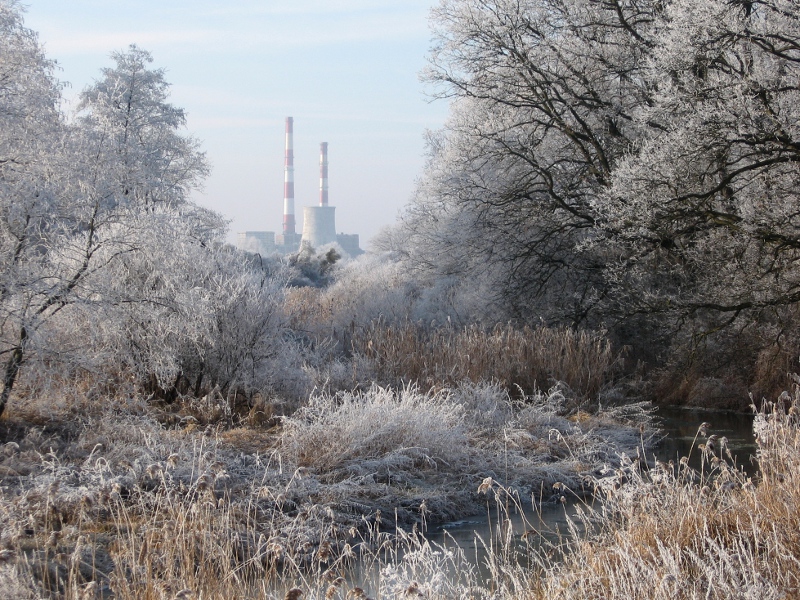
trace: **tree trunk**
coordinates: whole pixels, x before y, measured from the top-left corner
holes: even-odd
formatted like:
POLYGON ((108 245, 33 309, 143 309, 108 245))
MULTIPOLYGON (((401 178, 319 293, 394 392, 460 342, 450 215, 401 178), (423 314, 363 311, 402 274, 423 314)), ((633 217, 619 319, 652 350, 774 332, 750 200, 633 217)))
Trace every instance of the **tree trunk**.
POLYGON ((3 388, 0 394, 0 417, 2 415, 17 377, 24 355, 24 347, 27 337, 27 332, 24 326, 20 330, 19 340, 18 344, 14 349, 8 362, 6 365, 3 380, 3 388))

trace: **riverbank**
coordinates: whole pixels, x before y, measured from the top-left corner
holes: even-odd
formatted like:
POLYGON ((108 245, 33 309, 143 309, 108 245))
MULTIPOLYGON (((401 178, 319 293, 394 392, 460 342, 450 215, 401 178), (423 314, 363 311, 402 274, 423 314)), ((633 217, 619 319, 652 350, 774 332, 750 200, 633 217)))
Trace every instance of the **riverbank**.
POLYGON ((800 591, 795 567, 800 561, 800 389, 761 411, 754 418, 756 474, 741 469, 749 439, 735 462, 725 434, 733 417, 720 413, 720 421, 681 426, 684 456, 648 465, 641 457, 654 451, 653 414, 646 404, 566 414, 561 389, 513 401, 500 386, 468 384, 425 394, 412 387, 396 390, 375 387, 363 393, 315 394, 304 407, 283 418, 251 415, 236 422, 212 419, 212 406, 153 405, 141 399, 56 407, 51 401, 9 413, 0 423, 4 444, 0 452, 0 586, 10 598, 281 598, 293 588, 306 599, 391 598, 651 598, 785 598, 800 591), (485 568, 443 534, 422 536, 440 523, 480 511, 491 515, 490 531, 478 542, 485 568), (544 534, 535 510, 567 502, 558 534, 544 534), (533 499, 534 514, 520 515, 533 499))
POLYGON ((577 520, 585 524, 586 535, 577 536, 558 561, 543 560, 536 569, 509 567, 502 561, 495 561, 499 596, 512 598, 581 600, 607 598, 646 599, 759 599, 796 598, 800 590, 800 387, 791 395, 785 392, 777 402, 765 404, 756 414, 753 425, 759 474, 752 477, 734 464, 724 436, 715 434, 713 423, 701 423, 696 431, 690 454, 669 463, 659 462, 650 470, 633 461, 595 481, 602 503, 594 509, 587 507, 577 513, 577 520), (697 469, 690 465, 694 456, 701 458, 697 469))
MULTIPOLYGON (((2 554, 0 584, 21 599, 48 594, 57 597, 172 598, 186 589, 207 599, 275 594, 277 582, 309 587, 309 582, 335 581, 347 573, 360 553, 380 553, 381 545, 399 542, 387 533, 398 527, 409 531, 474 513, 487 502, 486 491, 545 501, 557 500, 568 489, 583 495, 604 466, 618 462, 620 450, 634 455, 654 442, 651 413, 644 404, 590 413, 565 411, 566 398, 561 387, 513 401, 499 384, 467 384, 426 394, 411 386, 396 391, 375 386, 363 393, 314 394, 305 406, 282 418, 253 414, 239 420, 214 418, 213 397, 187 405, 154 406, 140 399, 64 405, 45 400, 7 414, 2 423, 0 518, 2 554)), ((351 591, 340 581, 340 593, 351 591)))

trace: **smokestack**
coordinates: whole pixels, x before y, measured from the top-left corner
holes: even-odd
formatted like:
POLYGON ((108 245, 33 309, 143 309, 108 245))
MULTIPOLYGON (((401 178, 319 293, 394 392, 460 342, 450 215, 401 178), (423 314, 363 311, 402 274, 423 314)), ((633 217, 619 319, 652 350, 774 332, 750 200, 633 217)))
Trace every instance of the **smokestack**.
POLYGON ((285 145, 285 171, 284 194, 284 207, 283 230, 284 235, 295 235, 294 185, 293 148, 293 117, 287 117, 286 122, 285 145))
POLYGON ((323 141, 320 145, 320 195, 319 206, 328 206, 328 157, 327 153, 328 149, 328 143, 323 141))

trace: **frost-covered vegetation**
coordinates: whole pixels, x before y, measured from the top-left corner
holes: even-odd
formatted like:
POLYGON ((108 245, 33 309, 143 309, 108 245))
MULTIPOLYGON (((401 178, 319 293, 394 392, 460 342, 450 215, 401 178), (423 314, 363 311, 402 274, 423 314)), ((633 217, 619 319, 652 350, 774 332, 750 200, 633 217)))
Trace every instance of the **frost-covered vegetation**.
POLYGON ((639 420, 622 426, 617 413, 582 414, 577 420, 562 417, 565 398, 559 390, 512 402, 499 384, 467 384, 462 388, 423 393, 410 386, 398 392, 376 387, 360 394, 316 392, 308 403, 274 428, 259 427, 244 419, 232 427, 220 416, 208 423, 214 399, 156 410, 149 403, 109 399, 65 406, 57 412, 47 397, 2 422, 3 445, 0 514, 3 561, 0 576, 24 598, 46 593, 78 599, 88 589, 122 598, 170 598, 185 588, 215 599, 248 593, 278 594, 284 583, 313 588, 356 570, 355 557, 380 558, 379 547, 400 548, 397 538, 387 536, 399 526, 408 531, 482 510, 476 485, 487 478, 502 482, 518 496, 550 501, 564 484, 581 494, 589 493, 588 481, 606 464, 615 463, 618 448, 647 444, 650 416, 645 406, 628 412, 639 420))
POLYGON ((608 0, 440 0, 432 10, 434 41, 425 77, 434 96, 451 100, 450 120, 429 138, 429 159, 417 193, 399 227, 386 235, 381 245, 412 265, 422 303, 441 297, 441 312, 462 324, 478 317, 492 326, 498 316, 524 323, 605 328, 616 344, 631 346, 644 365, 661 369, 661 381, 650 372, 654 392, 671 401, 746 407, 748 391, 775 396, 783 387, 785 374, 797 358, 798 253, 800 237, 797 218, 800 14, 792 0, 608 0))
POLYGON ((427 80, 453 101, 451 119, 430 137, 430 160, 403 220, 385 231, 370 254, 348 262, 334 248, 306 249, 290 257, 250 255, 224 244, 224 219, 188 199, 210 169, 197 141, 184 132, 185 113, 171 104, 163 71, 150 69, 151 55, 136 46, 112 54, 114 64, 82 93, 75 112, 64 112, 54 66, 23 22, 18 0, 0 0, 0 586, 6 597, 121 598, 366 597, 353 579, 360 570, 380 597, 470 598, 785 597, 798 594, 798 394, 785 394, 757 418, 759 476, 750 479, 732 463, 723 441, 701 427, 694 452, 702 454, 702 470, 648 460, 658 429, 646 398, 734 406, 747 402, 746 388, 775 398, 797 356, 796 198, 800 14, 792 2, 525 0, 441 0, 432 13, 435 40, 427 80), (421 534, 432 524, 488 509, 499 518, 486 546, 490 584, 461 552, 435 545, 421 534), (575 525, 556 542, 510 526, 513 511, 564 503, 575 525))

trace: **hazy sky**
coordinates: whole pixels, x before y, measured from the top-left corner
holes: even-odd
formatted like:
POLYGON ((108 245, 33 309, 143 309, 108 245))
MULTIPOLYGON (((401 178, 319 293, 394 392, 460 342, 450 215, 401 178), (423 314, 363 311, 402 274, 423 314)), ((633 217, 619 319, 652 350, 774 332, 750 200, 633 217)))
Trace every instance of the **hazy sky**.
POLYGON ((435 0, 25 0, 27 7, 26 25, 38 33, 49 57, 59 61, 61 79, 71 83, 65 94, 72 97, 99 76, 100 68, 112 65, 109 54, 134 43, 154 54, 154 66, 166 68, 168 82, 173 84, 171 101, 188 112, 188 131, 201 140, 214 169, 203 190, 194 199, 231 219, 231 241, 238 230, 280 230, 282 221, 284 117, 294 116, 296 213, 300 230, 303 206, 318 203, 319 142, 329 141, 330 203, 337 207, 337 231, 361 234, 362 245, 383 226, 392 222, 410 196, 423 164, 425 128, 439 128, 448 110, 444 101, 429 103, 418 80, 430 43, 427 15, 435 0))

